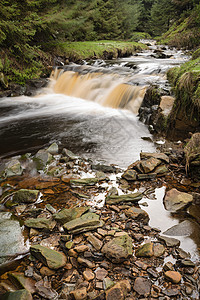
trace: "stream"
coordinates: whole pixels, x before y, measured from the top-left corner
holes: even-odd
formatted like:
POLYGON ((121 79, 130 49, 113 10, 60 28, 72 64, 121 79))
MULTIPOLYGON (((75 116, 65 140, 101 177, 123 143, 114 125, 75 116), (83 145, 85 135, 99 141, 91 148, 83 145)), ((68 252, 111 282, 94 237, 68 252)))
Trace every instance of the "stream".
MULTIPOLYGON (((165 58, 158 58, 155 51, 159 47, 153 44, 149 49, 130 57, 117 59, 112 61, 96 60, 84 61, 82 65, 72 64, 54 70, 51 77, 49 86, 39 91, 35 97, 24 96, 12 98, 0 98, 0 137, 1 141, 0 154, 1 159, 29 152, 34 152, 55 142, 62 148, 64 147, 85 158, 97 163, 115 164, 122 168, 127 168, 130 164, 139 159, 140 152, 155 152, 158 144, 165 141, 155 141, 145 125, 138 120, 137 113, 143 98, 146 88, 151 84, 158 85, 167 92, 169 87, 166 77, 166 70, 185 62, 189 59, 183 52, 165 47, 162 51, 165 58)), ((147 211, 150 217, 150 226, 159 228, 163 232, 172 226, 178 224, 181 218, 172 215, 164 209, 163 200, 166 186, 155 189, 155 200, 144 199, 149 206, 141 208, 147 211)), ((183 249, 190 252, 193 261, 197 261, 199 257, 200 236, 199 226, 195 222, 191 235, 179 238, 183 249)), ((116 185, 116 178, 111 182, 116 185)))

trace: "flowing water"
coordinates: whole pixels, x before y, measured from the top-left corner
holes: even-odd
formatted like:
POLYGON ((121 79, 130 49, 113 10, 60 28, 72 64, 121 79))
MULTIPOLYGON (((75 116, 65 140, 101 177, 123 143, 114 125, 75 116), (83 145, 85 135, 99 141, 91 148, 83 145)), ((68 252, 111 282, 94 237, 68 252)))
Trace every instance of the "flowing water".
POLYGON ((171 67, 184 62, 187 58, 183 53, 168 49, 164 51, 165 55, 170 58, 158 59, 152 56, 157 46, 153 46, 148 50, 131 57, 108 61, 98 60, 85 62, 81 65, 71 64, 55 70, 52 74, 49 87, 38 92, 37 97, 29 97, 23 96, 15 98, 4 98, 0 100, 0 137, 1 141, 0 153, 1 157, 27 152, 32 152, 55 141, 61 146, 69 149, 80 155, 106 163, 113 163, 125 168, 139 157, 140 151, 154 151, 156 146, 146 138, 151 137, 146 127, 137 119, 137 112, 143 98, 146 88, 150 84, 157 84, 166 89, 168 88, 165 72, 171 67))
MULTIPOLYGON (((82 156, 108 164, 115 164, 125 168, 139 158, 139 152, 144 151, 152 152, 156 150, 156 146, 151 140, 151 135, 146 127, 137 119, 137 112, 143 99, 147 87, 151 84, 158 85, 167 91, 169 87, 166 78, 166 72, 169 68, 179 65, 189 59, 181 51, 171 50, 167 48, 163 51, 166 59, 155 58, 156 46, 152 45, 149 50, 130 57, 109 61, 98 60, 90 61, 85 61, 82 65, 72 64, 55 69, 52 73, 49 86, 41 91, 34 97, 23 96, 14 98, 0 98, 0 136, 1 142, 0 157, 4 157, 29 152, 35 152, 53 142, 57 142, 61 148, 65 147, 82 156)), ((165 187, 156 190, 157 201, 147 199, 148 208, 144 208, 150 215, 150 225, 158 227, 163 231, 180 221, 178 217, 174 217, 164 209, 163 200, 165 187)), ((190 250, 194 260, 198 258, 198 246, 200 242, 197 234, 192 236, 181 239, 181 246, 186 250, 190 250)), ((196 228, 194 232, 198 233, 200 229, 196 228)))

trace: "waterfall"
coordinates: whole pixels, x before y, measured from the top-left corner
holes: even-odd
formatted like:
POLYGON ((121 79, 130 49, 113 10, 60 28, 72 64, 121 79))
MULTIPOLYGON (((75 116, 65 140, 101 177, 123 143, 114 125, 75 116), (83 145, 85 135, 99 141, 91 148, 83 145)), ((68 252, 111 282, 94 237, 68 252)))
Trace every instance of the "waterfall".
POLYGON ((104 106, 114 108, 123 108, 131 110, 136 115, 141 104, 146 90, 146 86, 140 86, 128 84, 126 79, 122 77, 117 74, 110 74, 98 72, 89 72, 86 74, 81 74, 80 72, 72 71, 65 71, 61 69, 55 69, 52 73, 51 78, 53 82, 53 89, 55 93, 62 94, 96 102, 104 106))

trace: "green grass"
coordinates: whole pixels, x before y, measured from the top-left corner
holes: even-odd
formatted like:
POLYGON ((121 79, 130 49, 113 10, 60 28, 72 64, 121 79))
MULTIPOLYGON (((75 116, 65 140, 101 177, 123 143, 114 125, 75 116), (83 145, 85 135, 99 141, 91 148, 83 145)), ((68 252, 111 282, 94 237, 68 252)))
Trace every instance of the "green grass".
POLYGON ((61 56, 66 56, 70 60, 74 61, 75 60, 95 58, 105 58, 105 53, 110 53, 113 58, 117 58, 120 51, 120 56, 126 55, 127 53, 130 55, 135 52, 139 50, 146 49, 146 45, 139 43, 135 42, 115 41, 101 40, 103 41, 95 41, 73 42, 61 42, 57 44, 51 43, 45 44, 48 51, 52 50, 54 54, 61 56))

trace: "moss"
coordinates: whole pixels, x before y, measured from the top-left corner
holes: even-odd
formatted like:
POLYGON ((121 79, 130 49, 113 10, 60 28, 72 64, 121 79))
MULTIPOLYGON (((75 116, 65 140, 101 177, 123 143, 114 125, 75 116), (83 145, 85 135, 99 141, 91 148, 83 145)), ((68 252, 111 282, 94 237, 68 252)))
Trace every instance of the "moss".
POLYGON ((132 35, 131 39, 129 40, 132 41, 137 42, 142 39, 151 39, 151 38, 150 34, 143 32, 134 32, 132 35))

